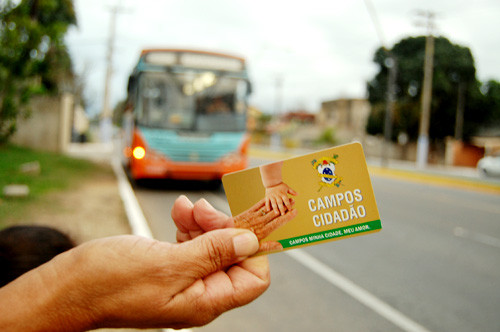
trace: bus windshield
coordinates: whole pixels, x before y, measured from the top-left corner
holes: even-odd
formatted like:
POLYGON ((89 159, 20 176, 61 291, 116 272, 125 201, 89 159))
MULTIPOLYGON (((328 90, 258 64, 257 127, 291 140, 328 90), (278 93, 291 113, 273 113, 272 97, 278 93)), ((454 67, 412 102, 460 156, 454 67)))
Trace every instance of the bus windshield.
POLYGON ((136 113, 136 120, 139 125, 150 127, 186 131, 208 132, 223 131, 244 131, 246 126, 246 117, 245 113, 249 88, 248 81, 241 78, 236 78, 220 72, 214 71, 190 70, 186 69, 180 72, 175 72, 168 70, 161 72, 144 72, 139 75, 138 82, 136 113))

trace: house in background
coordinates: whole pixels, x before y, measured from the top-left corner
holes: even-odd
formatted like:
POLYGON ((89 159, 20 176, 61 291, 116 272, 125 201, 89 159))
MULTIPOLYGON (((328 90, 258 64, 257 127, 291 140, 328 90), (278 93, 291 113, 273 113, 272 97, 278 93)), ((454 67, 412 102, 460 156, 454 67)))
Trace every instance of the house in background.
POLYGON ((365 156, 369 157, 378 158, 382 156, 384 151, 387 157, 393 159, 414 160, 416 146, 407 142, 402 143, 400 142, 396 143, 392 142, 387 144, 382 136, 371 136, 366 133, 366 128, 371 109, 371 105, 367 99, 357 98, 341 98, 322 102, 321 109, 317 119, 317 125, 326 128, 333 128, 335 132, 335 136, 339 144, 344 144, 355 141, 359 142, 363 145, 365 156))
POLYGON ((317 118, 317 125, 324 127, 331 127, 335 128, 336 137, 341 144, 355 141, 364 142, 366 135, 366 126, 371 107, 369 101, 365 99, 353 99, 344 98, 321 102, 321 109, 317 118))

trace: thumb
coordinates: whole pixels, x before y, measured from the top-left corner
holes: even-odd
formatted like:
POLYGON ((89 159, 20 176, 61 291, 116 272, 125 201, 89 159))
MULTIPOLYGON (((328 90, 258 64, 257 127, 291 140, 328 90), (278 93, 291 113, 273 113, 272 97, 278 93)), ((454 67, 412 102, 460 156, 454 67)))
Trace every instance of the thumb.
POLYGON ((205 233, 190 241, 179 244, 178 248, 181 252, 178 253, 178 257, 182 257, 185 264, 185 272, 188 273, 190 278, 199 279, 218 271, 223 270, 229 266, 239 262, 256 253, 259 248, 259 242, 257 236, 252 232, 247 230, 234 228, 226 228, 205 233))

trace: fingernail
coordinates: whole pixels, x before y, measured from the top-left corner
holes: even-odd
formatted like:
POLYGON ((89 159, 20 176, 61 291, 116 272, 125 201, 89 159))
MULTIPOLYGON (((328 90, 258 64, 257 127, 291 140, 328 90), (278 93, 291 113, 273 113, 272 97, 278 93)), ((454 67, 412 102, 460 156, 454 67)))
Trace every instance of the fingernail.
POLYGON ((179 198, 180 199, 184 200, 190 207, 193 207, 193 203, 190 201, 188 197, 184 195, 180 195, 179 198))
POLYGON ((246 257, 256 253, 259 247, 259 243, 257 238, 255 234, 250 232, 245 232, 238 235, 233 238, 233 243, 235 255, 238 257, 246 257))
POLYGON ((215 210, 215 209, 206 199, 202 198, 199 200, 201 204, 202 204, 207 208, 211 210, 215 210))

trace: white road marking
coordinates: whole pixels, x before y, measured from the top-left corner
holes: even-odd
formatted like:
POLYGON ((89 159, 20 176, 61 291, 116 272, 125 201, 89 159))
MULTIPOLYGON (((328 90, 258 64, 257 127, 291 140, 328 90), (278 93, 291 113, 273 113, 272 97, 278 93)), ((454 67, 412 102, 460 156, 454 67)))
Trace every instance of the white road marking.
MULTIPOLYGON (((299 249, 285 252, 297 261, 345 292, 405 331, 410 332, 431 332, 392 307, 377 298, 373 295, 336 272, 307 253, 299 249)), ((135 195, 119 163, 115 161, 112 165, 118 180, 119 189, 133 233, 133 234, 152 238, 152 233, 148 225, 135 195)), ((210 200, 217 201, 216 205, 220 207, 227 206, 227 202, 216 195, 211 195, 210 200)), ((174 331, 171 329, 164 329, 161 331, 168 332, 174 331)), ((183 329, 184 332, 190 332, 193 330, 187 329, 183 329)))
POLYGON ((453 231, 453 234, 458 237, 466 238, 480 243, 498 248, 500 248, 500 239, 496 238, 492 236, 476 232, 471 231, 461 227, 455 227, 453 231))
POLYGON ((300 249, 296 249, 285 252, 291 257, 314 272, 333 285, 337 287, 394 324, 403 330, 409 332, 430 332, 429 330, 409 318, 402 313, 376 297, 364 289, 355 284, 326 265, 304 251, 300 249))
POLYGON ((115 159, 112 162, 112 166, 118 181, 118 187, 129 222, 133 234, 149 238, 153 238, 152 233, 150 229, 139 204, 132 188, 121 166, 119 161, 115 159))

